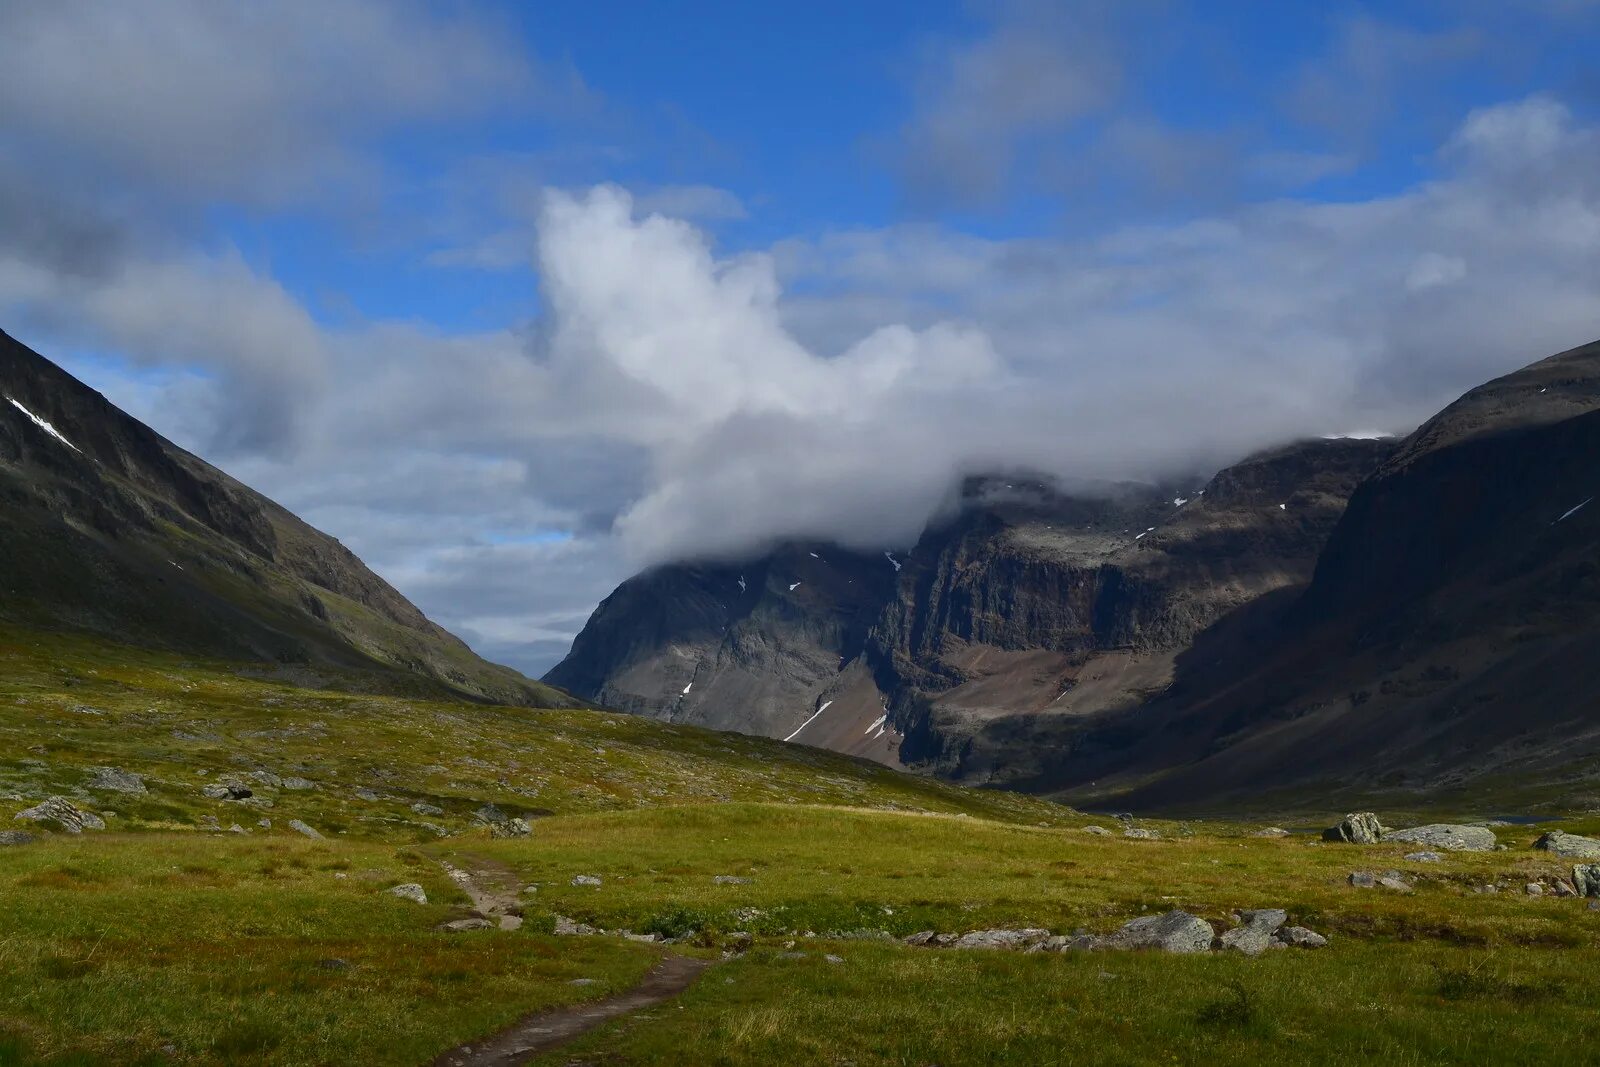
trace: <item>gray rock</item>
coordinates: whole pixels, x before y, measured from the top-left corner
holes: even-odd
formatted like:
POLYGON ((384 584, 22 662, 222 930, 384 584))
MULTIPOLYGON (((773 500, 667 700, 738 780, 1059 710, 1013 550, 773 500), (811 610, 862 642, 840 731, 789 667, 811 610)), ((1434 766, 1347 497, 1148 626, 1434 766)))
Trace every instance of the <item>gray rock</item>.
POLYGON ((751 884, 752 879, 748 877, 727 875, 718 875, 713 878, 714 885, 746 885, 751 884))
POLYGON ((1374 813, 1364 812, 1360 813, 1349 813, 1336 825, 1323 831, 1322 840, 1360 844, 1376 844, 1382 839, 1386 831, 1374 813))
POLYGON ((7 830, 0 832, 0 846, 19 846, 32 843, 37 840, 36 836, 25 831, 7 830))
POLYGON ((281 788, 290 791, 309 791, 317 788, 316 783, 302 777, 283 777, 281 781, 281 788))
POLYGON ((1286 921, 1286 912, 1280 909, 1261 909, 1240 912, 1242 925, 1222 934, 1220 938, 1221 948, 1237 951, 1249 956, 1259 955, 1269 947, 1275 933, 1286 921))
POLYGON ((959 940, 961 935, 950 933, 938 933, 929 943, 930 947, 941 948, 951 947, 959 940))
POLYGON ((16 814, 14 819, 56 823, 67 833, 78 834, 86 830, 105 830, 105 822, 99 815, 79 808, 62 796, 51 796, 40 804, 16 814))
POLYGON ((1098 836, 1111 836, 1111 831, 1103 827, 1096 825, 1089 825, 1082 828, 1083 832, 1098 836))
POLYGON ((1123 836, 1130 839, 1151 840, 1159 839, 1159 834, 1154 831, 1142 828, 1131 827, 1124 830, 1123 836))
POLYGON ((592 986, 598 984, 597 980, 590 978, 579 978, 570 980, 568 984, 575 986, 592 986))
POLYGON ((414 813, 419 815, 436 816, 444 814, 444 809, 435 805, 421 801, 413 803, 409 809, 414 813))
POLYGON ((1214 937, 1214 930, 1206 921, 1181 910, 1175 910, 1161 915, 1140 917, 1125 924, 1117 931, 1102 940, 1104 947, 1112 949, 1153 949, 1177 953, 1195 953, 1209 951, 1214 937))
POLYGON ((828 954, 823 957, 828 964, 834 965, 841 964, 845 962, 843 958, 839 956, 831 954, 828 954))
POLYGON ((491 929, 492 925, 487 919, 472 917, 448 921, 439 925, 437 929, 451 933, 479 930, 491 929))
POLYGON ((358 787, 353 790, 354 796, 358 799, 369 802, 375 802, 381 800, 381 796, 375 791, 366 787, 358 787))
POLYGON ((1533 882, 1525 884, 1525 893, 1530 896, 1542 896, 1546 890, 1541 883, 1533 882))
POLYGON ((299 819, 289 820, 287 824, 289 828, 309 838, 320 840, 324 837, 316 830, 299 819))
POLYGON ((420 904, 428 904, 424 888, 418 883, 406 883, 394 886, 386 890, 388 894, 420 904))
POLYGON ((1584 897, 1600 897, 1600 864, 1574 865, 1572 882, 1577 894, 1584 897))
POLYGON ((1252 836, 1272 838, 1288 836, 1290 832, 1285 829, 1274 826, 1264 828, 1253 832, 1252 836))
POLYGON ((1428 824, 1422 826, 1389 832, 1384 835, 1384 841, 1400 842, 1449 851, 1493 851, 1497 843, 1494 832, 1486 827, 1455 824, 1428 824))
POLYGON ((1328 943, 1327 938, 1304 927, 1298 926, 1288 926, 1277 931, 1276 938, 1278 943, 1288 946, 1312 949, 1325 947, 1328 943))
POLYGON ((1563 857, 1586 859, 1600 859, 1600 839, 1581 836, 1558 831, 1551 831, 1543 835, 1534 843, 1533 848, 1552 852, 1563 857))
POLYGON ((1440 862, 1444 859, 1440 853, 1433 851, 1420 851, 1418 852, 1409 853, 1404 856, 1404 860, 1415 862, 1440 862))
POLYGON ((264 787, 276 789, 283 789, 283 779, 275 773, 264 770, 255 770, 249 776, 252 780, 264 787))
POLYGON ((1362 888, 1374 888, 1377 883, 1377 877, 1370 871, 1356 871, 1349 874, 1348 881, 1351 886, 1362 888))
POLYGON ((567 917, 556 915, 554 925, 554 934, 562 936, 592 936, 598 934, 599 930, 587 924, 577 923, 567 917))
POLYGON ((90 789, 138 795, 147 793, 142 775, 110 767, 99 767, 86 785, 90 789))
POLYGON ((1391 872, 1377 878, 1377 886, 1398 892, 1409 893, 1413 890, 1413 886, 1396 873, 1391 872))
POLYGON ((531 826, 525 819, 518 817, 510 817, 499 823, 491 824, 491 836, 498 838, 516 838, 527 837, 531 835, 531 826))
POLYGON ((1038 929, 992 929, 966 933, 956 940, 952 947, 959 949, 1007 950, 1020 950, 1045 940, 1050 936, 1048 930, 1038 929))
POLYGON ((573 886, 581 886, 598 887, 602 885, 602 879, 597 876, 580 874, 573 877, 570 884, 573 886))
POLYGON ((799 951, 785 951, 780 953, 775 957, 779 960, 790 961, 799 960, 807 958, 807 953, 799 951))
POLYGON ((928 930, 915 933, 902 939, 903 943, 915 947, 923 947, 930 946, 938 936, 938 931, 928 930))
POLYGON ((1575 888, 1567 881, 1559 878, 1554 880, 1551 891, 1554 896, 1564 898, 1569 898, 1577 895, 1575 888))
POLYGON ((202 795, 208 798, 230 801, 241 801, 252 797, 253 793, 251 789, 236 781, 228 781, 204 785, 200 791, 202 795))

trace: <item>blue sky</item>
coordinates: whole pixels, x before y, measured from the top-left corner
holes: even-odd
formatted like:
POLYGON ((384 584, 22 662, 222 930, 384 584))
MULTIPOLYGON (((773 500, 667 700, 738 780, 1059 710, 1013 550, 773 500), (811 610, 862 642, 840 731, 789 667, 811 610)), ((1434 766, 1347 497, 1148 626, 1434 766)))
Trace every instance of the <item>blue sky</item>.
POLYGON ((335 4, 150 0, 133 6, 7 5, 0 13, 0 323, 156 427, 340 536, 429 613, 491 655, 536 672, 550 665, 594 603, 631 570, 670 558, 744 555, 785 536, 903 547, 962 472, 1021 465, 1070 479, 1187 476, 1293 435, 1375 428, 1403 432, 1476 381, 1600 334, 1600 5, 1588 0, 1295 4, 1128 0, 1124 3, 614 4, 344 0, 335 4))

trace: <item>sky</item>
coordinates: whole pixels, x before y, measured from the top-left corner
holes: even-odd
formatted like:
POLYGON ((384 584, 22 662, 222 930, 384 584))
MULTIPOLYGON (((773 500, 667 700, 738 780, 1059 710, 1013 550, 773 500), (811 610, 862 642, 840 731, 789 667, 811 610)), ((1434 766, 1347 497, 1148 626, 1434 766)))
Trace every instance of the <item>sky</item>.
POLYGON ((668 560, 749 555, 780 539, 827 539, 867 549, 908 546, 962 474, 1027 468, 1076 482, 1201 475, 1259 448, 1306 435, 1409 430, 1470 386, 1600 333, 1600 0, 1419 0, 1384 4, 1249 2, 612 3, 389 0, 142 0, 0 3, 0 324, 133 414, 338 537, 429 614, 489 657, 537 675, 558 660, 595 604, 629 573, 668 560))

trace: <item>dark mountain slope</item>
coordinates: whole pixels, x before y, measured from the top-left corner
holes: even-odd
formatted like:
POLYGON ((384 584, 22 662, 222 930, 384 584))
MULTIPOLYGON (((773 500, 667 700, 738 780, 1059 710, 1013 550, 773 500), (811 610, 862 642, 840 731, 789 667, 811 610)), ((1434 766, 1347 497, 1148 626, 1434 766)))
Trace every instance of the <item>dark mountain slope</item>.
POLYGON ((1599 343, 1565 352, 1473 390, 1415 432, 1354 495, 1318 564, 1312 585, 1279 628, 1250 644, 1219 634, 1206 654, 1179 669, 1182 683, 1165 699, 1120 720, 1113 716, 1073 738, 1058 739, 1056 760, 1036 785, 1073 784, 1075 796, 1118 794, 1124 804, 1170 806, 1315 784, 1326 790, 1445 790, 1508 780, 1547 790, 1561 783, 1594 793, 1600 768, 1600 380, 1599 343))
POLYGON ((462 642, 434 624, 344 547, 252 490, 172 444, 21 343, 0 332, 0 617, 30 625, 90 630, 127 642, 245 659, 368 670, 418 680, 475 698, 540 705, 571 703, 563 694, 475 656, 462 642))
POLYGON ((1171 682, 1173 658, 1216 618, 1276 590, 1303 584, 1350 491, 1393 447, 1382 442, 1313 440, 1252 458, 1216 476, 1200 493, 1152 485, 1118 485, 1067 494, 1035 478, 970 479, 952 518, 933 526, 906 557, 848 552, 834 547, 788 548, 739 566, 663 566, 626 582, 596 611, 565 661, 545 679, 601 703, 658 717, 782 737, 985 782, 1038 774, 1037 724, 1139 703, 1171 682), (989 726, 1011 719, 1026 725, 996 733, 989 726))

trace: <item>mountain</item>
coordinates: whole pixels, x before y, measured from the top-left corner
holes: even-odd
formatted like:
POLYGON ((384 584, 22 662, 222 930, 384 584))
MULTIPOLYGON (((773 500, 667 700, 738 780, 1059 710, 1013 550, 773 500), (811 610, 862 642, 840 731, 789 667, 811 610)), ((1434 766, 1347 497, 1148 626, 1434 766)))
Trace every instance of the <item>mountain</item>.
POLYGON ((1138 704, 1171 683, 1176 659, 1211 623, 1243 606, 1304 584, 1351 491, 1394 447, 1383 441, 1316 440, 1257 455, 1219 473, 1204 485, 1104 485, 1066 491, 1045 480, 1016 476, 969 479, 950 515, 931 525, 910 553, 858 553, 830 545, 788 546, 744 563, 663 565, 627 581, 601 605, 547 681, 609 706, 661 718, 795 740, 967 780, 998 784, 1042 774, 1032 734, 1040 721, 1073 721, 1093 711, 1138 704), (1019 732, 1004 725, 1018 716, 1031 724, 1019 732))
POLYGON ((366 671, 390 684, 418 685, 475 699, 543 706, 572 704, 568 696, 475 656, 464 643, 433 623, 339 542, 307 525, 288 511, 165 439, 23 344, 0 332, 0 618, 23 626, 89 631, 134 644, 275 664, 281 672, 314 667, 366 671))
POLYGON ((1132 715, 1109 715, 1060 743, 1033 787, 1065 786, 1070 795, 1168 807, 1200 798, 1230 799, 1271 791, 1389 790, 1417 794, 1493 791, 1511 801, 1600 804, 1600 449, 1600 342, 1564 352, 1472 390, 1417 430, 1359 487, 1329 539, 1307 592, 1275 628, 1257 630, 1254 644, 1221 635, 1179 672, 1181 686, 1132 715))

